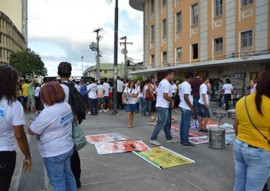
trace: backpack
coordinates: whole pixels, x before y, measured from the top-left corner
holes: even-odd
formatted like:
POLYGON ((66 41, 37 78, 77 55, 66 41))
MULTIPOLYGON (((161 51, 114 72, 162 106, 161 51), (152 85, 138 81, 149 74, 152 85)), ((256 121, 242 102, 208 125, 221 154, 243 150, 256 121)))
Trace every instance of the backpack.
POLYGON ((85 119, 86 115, 86 105, 85 100, 78 90, 76 88, 74 83, 70 81, 61 83, 69 87, 69 97, 68 102, 70 105, 72 109, 73 114, 77 116, 78 122, 79 124, 85 119))

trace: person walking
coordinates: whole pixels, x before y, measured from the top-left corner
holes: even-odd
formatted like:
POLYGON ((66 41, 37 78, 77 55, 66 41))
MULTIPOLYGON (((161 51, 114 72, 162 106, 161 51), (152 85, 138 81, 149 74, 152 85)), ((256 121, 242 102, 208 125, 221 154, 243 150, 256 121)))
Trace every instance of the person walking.
POLYGON ((235 131, 236 137, 233 147, 233 151, 235 168, 235 178, 234 191, 242 191, 247 190, 258 191, 262 191, 267 180, 270 174, 270 126, 269 128, 270 120, 270 70, 268 70, 263 72, 257 83, 255 94, 253 93, 240 99, 236 104, 236 113, 233 126, 235 131))
POLYGON ((77 190, 75 178, 72 172, 71 167, 70 160, 72 155, 74 151, 74 142, 72 138, 72 126, 73 116, 71 108, 69 104, 64 101, 65 95, 63 89, 59 83, 51 81, 45 84, 41 89, 41 100, 46 107, 44 109, 37 118, 33 121, 28 129, 29 135, 37 135, 39 142, 39 148, 40 154, 43 159, 48 177, 53 190, 60 190, 75 191, 77 190))
POLYGON ((189 137, 190 122, 193 112, 194 114, 193 101, 193 97, 191 93, 192 89, 191 88, 191 84, 193 80, 194 76, 194 74, 190 72, 188 72, 185 77, 186 79, 181 85, 179 90, 180 102, 179 107, 181 111, 180 133, 180 143, 184 146, 193 146, 195 145, 190 142, 189 143, 188 135, 189 137))
POLYGON ((0 190, 8 191, 10 186, 11 181, 14 171, 16 163, 16 146, 14 142, 14 138, 16 138, 18 145, 24 156, 22 168, 25 173, 29 173, 31 170, 31 158, 32 158, 24 129, 25 121, 24 109, 19 101, 17 101, 17 92, 18 74, 16 70, 10 66, 4 65, 0 67, 0 130, 0 180, 0 190))
POLYGON ((207 76, 203 77, 203 82, 200 87, 199 94, 200 92, 200 99, 198 100, 199 112, 199 131, 207 133, 208 131, 206 127, 207 127, 208 120, 210 116, 209 105, 209 97, 207 84, 209 83, 209 77, 205 77, 207 76))
POLYGON ((94 115, 98 115, 98 107, 97 90, 97 84, 96 84, 94 79, 92 78, 90 79, 90 83, 87 87, 87 92, 89 92, 88 94, 89 98, 90 108, 90 112, 88 114, 94 115))
POLYGON ((198 120, 199 108, 198 102, 200 98, 200 86, 203 82, 199 75, 199 72, 197 72, 191 84, 192 93, 191 91, 191 93, 193 97, 193 103, 194 113, 193 117, 194 123, 196 128, 198 128, 198 124, 199 124, 198 120))
POLYGON ((231 81, 228 77, 226 80, 226 82, 223 86, 224 95, 225 103, 226 106, 225 107, 226 110, 229 110, 230 108, 231 94, 232 96, 233 86, 231 85, 231 81))
POLYGON ((158 120, 154 130, 153 131, 149 142, 154 145, 158 146, 162 144, 158 140, 157 142, 157 137, 162 128, 163 129, 167 140, 167 142, 171 143, 174 142, 179 142, 171 136, 171 128, 170 123, 171 117, 169 113, 169 108, 173 108, 174 106, 174 101, 172 98, 172 93, 171 86, 170 82, 174 79, 174 74, 172 70, 168 70, 166 71, 165 72, 165 78, 158 84, 157 93, 156 108, 158 115, 158 120))
POLYGON ((134 80, 130 80, 128 83, 128 84, 123 93, 123 98, 121 99, 126 99, 125 110, 128 114, 128 118, 127 116, 128 122, 128 127, 131 128, 134 126, 133 122, 136 109, 136 99, 138 94, 136 89, 135 88, 135 84, 134 80))

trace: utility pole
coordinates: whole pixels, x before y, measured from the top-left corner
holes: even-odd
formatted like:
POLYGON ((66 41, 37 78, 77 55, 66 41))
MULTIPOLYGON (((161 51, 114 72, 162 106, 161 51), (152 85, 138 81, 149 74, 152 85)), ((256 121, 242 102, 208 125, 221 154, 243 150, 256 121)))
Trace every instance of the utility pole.
POLYGON ((84 57, 82 56, 81 55, 82 68, 82 77, 83 75, 83 61, 84 57))
POLYGON ((92 42, 89 47, 91 47, 89 48, 93 51, 96 51, 96 68, 97 80, 100 80, 100 58, 101 56, 99 48, 99 42, 102 38, 101 34, 100 36, 99 33, 99 32, 103 30, 100 28, 98 28, 93 31, 96 33, 97 33, 96 39, 97 43, 92 42))
POLYGON ((127 54, 128 52, 126 46, 127 44, 131 44, 132 46, 132 42, 127 42, 127 38, 128 37, 124 36, 120 38, 120 40, 124 40, 124 42, 120 42, 120 47, 123 43, 124 47, 124 49, 122 49, 121 53, 124 54, 124 65, 125 63, 124 67, 125 73, 124 77, 126 81, 128 78, 128 74, 127 59, 127 54))

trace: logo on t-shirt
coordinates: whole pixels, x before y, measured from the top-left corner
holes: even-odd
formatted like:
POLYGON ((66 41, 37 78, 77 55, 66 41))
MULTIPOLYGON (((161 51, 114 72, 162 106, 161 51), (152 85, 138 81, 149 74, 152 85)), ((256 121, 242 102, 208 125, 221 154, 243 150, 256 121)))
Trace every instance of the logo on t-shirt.
POLYGON ((5 113, 4 110, 0 109, 0 117, 5 117, 5 113))

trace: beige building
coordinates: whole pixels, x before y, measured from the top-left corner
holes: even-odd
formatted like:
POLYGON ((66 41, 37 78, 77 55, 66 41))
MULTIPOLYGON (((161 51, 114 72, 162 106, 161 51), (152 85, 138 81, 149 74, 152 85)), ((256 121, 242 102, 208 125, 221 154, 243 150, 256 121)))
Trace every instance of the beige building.
POLYGON ((162 71, 166 69, 173 69, 176 75, 175 79, 184 78, 185 72, 189 71, 196 72, 200 72, 201 76, 208 75, 212 80, 212 87, 216 88, 217 79, 223 79, 230 78, 237 92, 238 96, 244 96, 249 79, 257 78, 260 72, 269 67, 270 63, 270 0, 163 0, 129 0, 130 6, 144 13, 144 65, 146 69, 133 72, 131 74, 142 74, 146 76, 153 74, 158 79, 162 79, 162 71))

